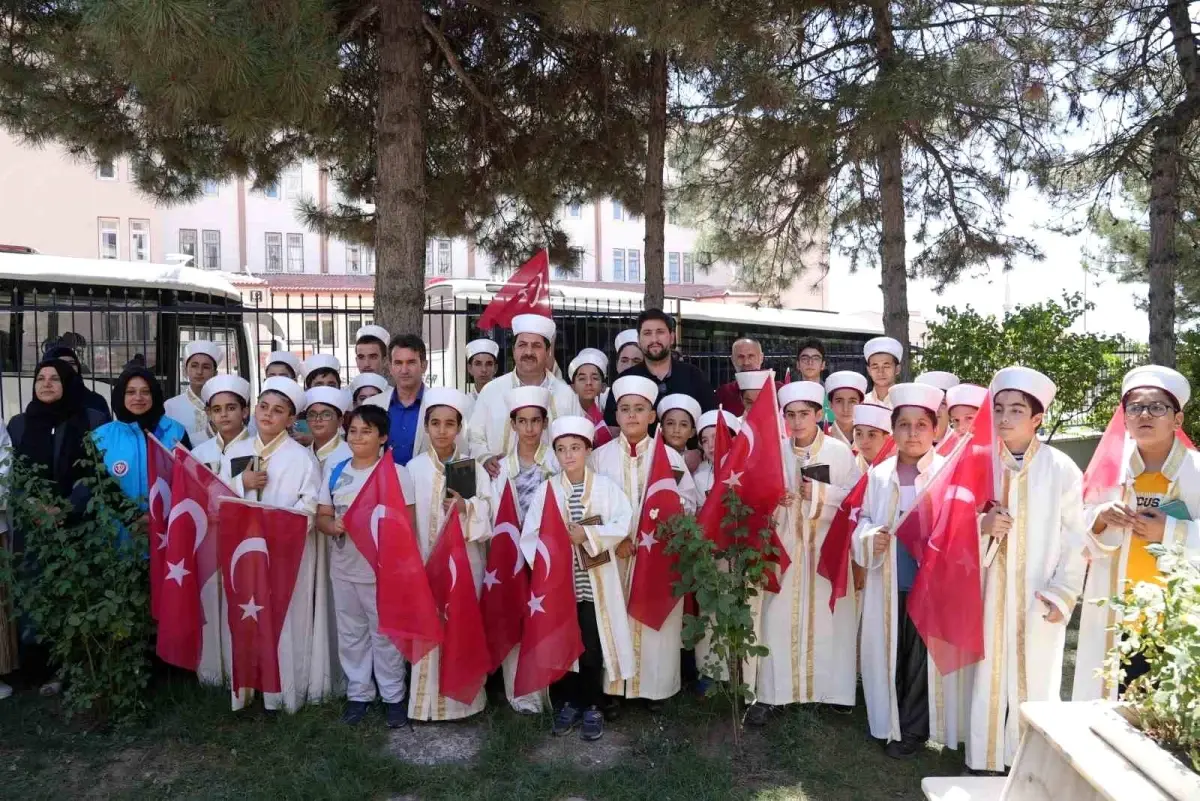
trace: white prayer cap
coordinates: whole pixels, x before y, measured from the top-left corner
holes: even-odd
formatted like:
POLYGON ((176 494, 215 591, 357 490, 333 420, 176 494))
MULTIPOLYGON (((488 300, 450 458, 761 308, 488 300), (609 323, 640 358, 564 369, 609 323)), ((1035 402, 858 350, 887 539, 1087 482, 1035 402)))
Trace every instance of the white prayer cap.
POLYGON ((639 340, 639 335, 637 329, 627 329, 618 333, 615 339, 615 352, 618 353, 627 345, 633 344, 638 346, 639 340))
POLYGON ((688 413, 692 420, 693 426, 697 426, 702 415, 700 404, 693 397, 680 393, 674 393, 664 397, 659 403, 657 409, 659 417, 663 418, 669 410, 679 409, 688 413))
POLYGON ((864 347, 864 358, 868 360, 876 354, 885 353, 892 355, 899 361, 903 359, 903 347, 899 341, 891 337, 882 336, 873 338, 866 343, 864 347))
POLYGON ((854 415, 853 420, 855 427, 860 425, 876 428, 892 434, 891 416, 892 410, 875 404, 862 403, 854 407, 854 415))
POLYGON ((625 375, 617 379, 612 386, 612 393, 618 403, 625 395, 636 395, 646 398, 652 405, 658 398, 658 385, 649 378, 625 375))
POLYGON ((979 409, 986 400, 988 389, 972 384, 959 384, 946 390, 946 401, 948 409, 958 406, 967 406, 979 409))
POLYGON ((559 438, 563 436, 578 436, 592 445, 595 433, 595 424, 590 419, 576 415, 569 415, 556 418, 550 426, 550 440, 552 445, 559 438))
POLYGON ((302 413, 306 407, 305 402, 305 392, 298 382, 283 376, 275 376, 267 378, 263 383, 258 397, 268 392, 275 392, 283 395, 291 401, 297 414, 302 413))
POLYGON ((711 410, 701 415, 697 430, 702 431, 717 424, 718 412, 723 416, 727 427, 734 435, 740 431, 741 421, 730 412, 722 410, 711 410))
POLYGON ((307 374, 317 370, 328 369, 340 374, 341 366, 340 362, 334 355, 317 353, 312 355, 304 362, 303 367, 305 373, 307 374))
POLYGON ((326 386, 312 388, 306 391, 305 396, 306 408, 318 403, 328 405, 337 409, 343 413, 352 405, 351 395, 347 390, 326 386))
POLYGON ((920 374, 915 378, 915 382, 934 386, 946 392, 951 388, 960 384, 960 380, 955 374, 945 371, 930 371, 920 374))
POLYGON ((237 395, 248 403, 250 399, 250 387, 249 382, 237 375, 227 374, 214 377, 206 381, 201 390, 201 400, 207 405, 215 395, 225 392, 229 392, 237 395))
POLYGON ((271 364, 280 363, 287 365, 298 378, 301 374, 301 362, 295 355, 287 351, 274 351, 268 355, 266 365, 268 368, 271 364))
POLYGON ((512 329, 514 336, 526 333, 539 335, 550 341, 554 340, 556 332, 556 325, 552 319, 541 315, 533 314, 521 314, 513 317, 512 322, 512 329))
POLYGON ((456 388, 446 387, 425 388, 422 403, 423 409, 427 410, 437 406, 448 406, 458 411, 460 415, 465 416, 471 403, 470 398, 456 388))
POLYGON ((735 377, 740 390, 761 390, 765 385, 768 379, 774 379, 774 370, 769 369, 765 370, 747 371, 737 373, 735 377))
POLYGON ((945 394, 942 390, 929 384, 909 383, 903 383, 892 386, 888 397, 893 403, 893 410, 905 406, 914 406, 926 409, 936 414, 944 400, 945 394))
POLYGON ((1044 410, 1048 409, 1056 394, 1056 386, 1053 381, 1043 374, 1033 369, 1022 366, 1011 366, 1002 369, 993 377, 990 388, 993 398, 1001 392, 1009 390, 1018 390, 1024 392, 1038 400, 1041 404, 1044 410))
POLYGON ((837 390, 848 388, 858 391, 861 397, 865 397, 868 385, 866 377, 855 371, 838 371, 829 375, 824 384, 826 393, 831 396, 837 390))
POLYGON ((355 338, 356 343, 365 337, 369 337, 377 339, 387 345, 391 337, 389 331, 378 325, 365 325, 360 327, 356 333, 355 338))
POLYGON ((1147 365, 1133 369, 1126 374, 1122 383, 1122 399, 1132 390, 1140 388, 1155 388, 1163 390, 1174 398, 1181 409, 1185 406, 1190 398, 1190 385, 1187 379, 1180 373, 1173 369, 1156 365, 1147 365))
POLYGON ((481 353, 489 354, 495 358, 498 358, 499 352, 499 344, 492 340, 487 338, 480 338, 468 342, 466 349, 466 354, 468 360, 481 353))
POLYGON ((793 381, 780 388, 778 396, 780 406, 783 410, 791 403, 804 401, 814 403, 822 407, 825 399, 825 389, 820 383, 809 381, 793 381))
POLYGON ((522 408, 531 407, 536 407, 545 411, 550 408, 551 395, 550 391, 539 386, 521 386, 510 390, 507 395, 508 409, 510 414, 522 408))
POLYGON ((220 365, 224 357, 224 349, 219 345, 211 341, 201 340, 189 342, 185 349, 185 365, 194 355, 205 355, 211 358, 215 365, 220 365))
POLYGON ((601 351, 594 348, 583 348, 569 364, 567 374, 568 380, 573 380, 576 370, 587 363, 598 368, 602 378, 608 370, 608 357, 601 351))
POLYGON ((377 389, 382 393, 387 391, 389 386, 386 380, 383 376, 373 373, 360 373, 351 383, 349 388, 353 397, 359 390, 365 387, 372 387, 377 389))

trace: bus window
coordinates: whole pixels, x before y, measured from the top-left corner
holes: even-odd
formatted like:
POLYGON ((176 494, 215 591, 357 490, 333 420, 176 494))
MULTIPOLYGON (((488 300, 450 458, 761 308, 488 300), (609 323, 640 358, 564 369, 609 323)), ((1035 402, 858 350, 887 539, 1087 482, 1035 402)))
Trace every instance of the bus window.
POLYGON ((180 384, 186 379, 182 369, 184 353, 188 344, 194 341, 202 340, 214 342, 224 349, 224 357, 222 363, 218 368, 218 373, 226 373, 236 375, 244 375, 238 352, 238 332, 235 326, 220 319, 209 324, 192 325, 181 321, 178 333, 179 352, 178 357, 180 384))
POLYGON ((141 297, 124 297, 110 300, 53 293, 24 293, 22 304, 20 358, 23 371, 32 370, 48 347, 58 344, 66 345, 76 350, 84 377, 111 383, 131 360, 136 358, 157 374, 158 321, 156 312, 139 310, 152 308, 151 302, 141 297))

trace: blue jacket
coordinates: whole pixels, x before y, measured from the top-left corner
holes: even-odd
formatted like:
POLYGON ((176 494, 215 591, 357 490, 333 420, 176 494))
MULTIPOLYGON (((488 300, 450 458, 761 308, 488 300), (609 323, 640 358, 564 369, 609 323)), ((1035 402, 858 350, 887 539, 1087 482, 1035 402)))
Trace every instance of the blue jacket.
MULTIPOLYGON (((103 457, 107 470, 118 482, 123 492, 138 503, 144 511, 147 507, 148 484, 147 445, 144 434, 136 423, 126 423, 114 420, 94 430, 92 436, 103 457)), ((171 418, 163 415, 153 433, 165 447, 172 448, 187 434, 183 425, 171 418)))

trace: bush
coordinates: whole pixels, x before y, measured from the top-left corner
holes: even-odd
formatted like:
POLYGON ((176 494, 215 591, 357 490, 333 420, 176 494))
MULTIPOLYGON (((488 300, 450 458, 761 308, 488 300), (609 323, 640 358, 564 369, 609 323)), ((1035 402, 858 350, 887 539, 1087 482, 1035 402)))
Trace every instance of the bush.
POLYGON ((38 642, 48 646, 50 658, 64 684, 64 706, 69 715, 86 711, 100 720, 122 723, 138 717, 146 708, 151 630, 146 562, 147 536, 141 509, 121 492, 89 438, 85 482, 92 492, 85 514, 77 521, 68 519, 69 504, 36 468, 15 458, 9 477, 9 502, 15 530, 24 534, 24 553, 13 554, 6 571, 13 584, 15 609, 38 642))

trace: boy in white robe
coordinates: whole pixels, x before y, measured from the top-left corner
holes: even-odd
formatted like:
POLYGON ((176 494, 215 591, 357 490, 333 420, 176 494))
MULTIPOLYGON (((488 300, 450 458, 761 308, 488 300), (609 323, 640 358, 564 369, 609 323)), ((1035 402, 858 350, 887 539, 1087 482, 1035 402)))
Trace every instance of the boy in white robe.
POLYGON ((701 415, 698 425, 702 459, 701 463, 693 475, 699 499, 698 506, 702 505, 715 480, 715 475, 713 463, 716 437, 716 429, 718 414, 722 415, 731 436, 736 436, 740 428, 740 420, 731 413, 721 410, 711 410, 701 415))
POLYGON ((334 355, 317 353, 305 360, 302 366, 304 377, 304 386, 306 390, 316 387, 331 387, 339 390, 342 386, 340 361, 334 355))
POLYGON ((986 401, 988 392, 986 388, 971 384, 959 384, 946 390, 946 400, 947 412, 950 428, 960 436, 965 436, 971 432, 973 423, 980 407, 986 401))
POLYGON ((479 393, 495 376, 498 365, 499 345, 493 340, 486 338, 480 338, 468 342, 466 347, 467 363, 467 371, 472 383, 466 394, 474 401, 478 397, 479 393))
MULTIPOLYGON (((620 434, 618 438, 591 453, 590 462, 595 471, 612 479, 622 488, 634 509, 629 539, 618 546, 617 552, 623 573, 627 576, 636 568, 636 549, 632 541, 633 529, 639 516, 652 459, 652 441, 648 432, 656 417, 654 405, 659 390, 655 381, 639 376, 623 376, 613 383, 620 434)), ((648 699, 653 712, 662 706, 660 702, 677 693, 681 689, 680 657, 683 601, 681 597, 658 632, 631 618, 628 624, 633 638, 635 669, 630 680, 609 685, 609 695, 648 699)), ((678 477, 679 492, 685 512, 694 512, 699 502, 699 496, 682 456, 672 449, 666 449, 673 469, 678 477)))
POLYGON ((1157 558, 1146 549, 1159 543, 1169 550, 1181 544, 1190 558, 1200 559, 1200 454, 1186 447, 1177 435, 1183 424, 1183 411, 1192 393, 1187 379, 1174 369, 1153 365, 1136 368, 1125 375, 1121 389, 1125 428, 1106 435, 1095 452, 1120 454, 1121 466, 1115 485, 1085 488, 1086 549, 1090 562, 1085 588, 1073 686, 1072 701, 1116 700, 1129 682, 1148 671, 1150 666, 1142 653, 1133 654, 1121 677, 1104 671, 1103 661, 1116 643, 1115 614, 1110 606, 1097 604, 1140 582, 1162 583, 1162 572, 1157 558))
POLYGON ((582 722, 581 739, 596 740, 603 734, 603 715, 600 710, 606 686, 619 685, 634 674, 634 653, 622 582, 613 549, 626 538, 634 522, 633 509, 621 487, 606 476, 593 472, 587 464, 596 425, 584 416, 559 417, 551 426, 551 436, 562 471, 540 486, 527 512, 522 533, 522 551, 532 564, 540 531, 546 494, 552 492, 566 523, 573 544, 575 589, 578 619, 585 649, 574 669, 551 687, 557 707, 552 733, 562 736, 582 722), (580 548, 593 560, 607 553, 607 559, 589 567, 581 560, 580 548), (583 525, 588 518, 599 518, 600 523, 583 525))
MULTIPOLYGON (((929 371, 920 374, 913 380, 918 383, 934 386, 946 393, 952 388, 960 384, 960 380, 955 374, 945 371, 929 371)), ((948 403, 945 396, 941 407, 938 412, 938 427, 935 436, 935 443, 941 443, 947 435, 950 429, 950 423, 948 413, 948 403)))
POLYGON ((223 347, 211 341, 198 340, 189 343, 185 349, 184 372, 188 382, 181 393, 164 401, 165 414, 182 424, 187 431, 189 439, 194 447, 212 437, 214 432, 210 425, 206 404, 201 396, 205 383, 214 377, 224 355, 223 347))
POLYGON ((353 407, 357 408, 370 398, 390 391, 391 387, 383 376, 376 373, 360 373, 351 383, 349 388, 351 393, 353 407))
MULTIPOLYGON (((404 658, 388 637, 379 631, 376 576, 373 568, 362 555, 346 532, 343 517, 375 470, 387 439, 390 421, 385 411, 369 405, 351 411, 349 418, 348 458, 339 460, 329 459, 322 474, 317 523, 318 531, 329 538, 329 571, 337 633, 336 646, 339 663, 347 679, 347 702, 341 721, 354 726, 362 721, 376 697, 376 686, 383 703, 388 728, 398 728, 409 722, 405 705, 406 671, 404 658)), ((415 488, 408 470, 403 466, 395 464, 396 475, 407 504, 408 515, 415 517, 415 488)))
MULTIPOLYGON (((474 465, 476 496, 467 500, 447 486, 446 464, 469 458, 463 449, 460 437, 470 399, 461 391, 451 388, 427 388, 422 404, 423 426, 428 447, 407 464, 414 486, 417 541, 423 560, 427 561, 440 535, 451 505, 458 505, 477 597, 482 587, 484 560, 480 543, 490 537, 492 512, 487 495, 490 478, 480 465, 474 465)), ((441 649, 439 645, 413 666, 411 671, 408 714, 410 719, 421 721, 441 721, 463 718, 483 711, 486 697, 484 687, 468 705, 439 693, 439 672, 441 649)))
POLYGON ((868 386, 866 377, 855 371, 839 371, 831 374, 825 381, 824 388, 834 420, 827 426, 826 433, 838 441, 853 449, 854 408, 865 401, 868 386))
POLYGON ((894 404, 891 420, 897 453, 869 470, 866 494, 853 540, 853 560, 868 570, 861 600, 861 671, 871 736, 886 743, 886 754, 900 760, 915 756, 930 737, 949 747, 957 747, 962 709, 961 677, 956 674, 946 677, 939 676, 906 610, 907 597, 916 574, 917 562, 891 531, 943 460, 932 445, 944 392, 934 387, 915 383, 894 385, 887 396, 894 404))
POLYGON ((770 652, 758 662, 756 702, 747 712, 746 725, 762 725, 770 707, 795 703, 822 703, 853 707, 856 688, 856 607, 851 594, 840 599, 831 614, 828 603, 832 585, 817 573, 820 550, 837 509, 860 475, 849 447, 819 430, 826 396, 822 384, 802 380, 782 386, 778 396, 790 434, 790 446, 784 451, 789 494, 785 505, 776 513, 778 533, 792 563, 781 577, 779 593, 765 593, 762 603, 762 636, 770 652), (804 475, 805 470, 827 473, 828 482, 804 475))
MULTIPOLYGON (((223 375, 208 379, 201 390, 201 399, 205 403, 213 436, 196 447, 191 454, 232 489, 235 476, 247 467, 253 459, 253 440, 247 429, 250 395, 250 387, 247 381, 236 375, 223 375)), ((219 568, 200 592, 204 619, 201 656, 197 674, 202 683, 218 686, 227 684, 232 676, 231 638, 228 626, 221 573, 219 568)))
POLYGON ((984 659, 975 665, 966 756, 969 770, 1002 773, 1015 756, 1020 734, 1019 704, 1029 701, 1059 700, 1067 622, 1082 588, 1085 566, 1082 556, 1084 529, 1080 470, 1064 452, 1041 444, 1035 434, 1057 391, 1051 379, 1029 368, 1014 366, 999 370, 990 385, 999 456, 997 505, 982 516, 980 551, 984 567, 984 659))
MULTIPOLYGON (((328 573, 318 571, 318 544, 323 548, 313 525, 318 499, 320 471, 312 452, 289 437, 288 428, 305 408, 304 391, 295 381, 276 375, 264 381, 254 410, 257 432, 252 442, 253 464, 234 478, 233 488, 241 497, 305 514, 310 520, 296 582, 282 629, 278 650, 278 657, 282 692, 263 694, 266 709, 294 712, 307 702, 319 703, 331 694, 334 666, 328 615, 316 615, 315 599, 328 597, 328 573)), ((249 704, 254 691, 244 690, 233 697, 233 708, 237 710, 249 704)))
POLYGON ((351 450, 343 435, 343 418, 351 405, 351 397, 348 391, 326 385, 318 385, 307 390, 305 395, 307 407, 304 416, 313 439, 309 449, 323 471, 330 464, 336 464, 352 457, 351 450))
POLYGON ((864 346, 864 356, 872 385, 871 391, 867 394, 864 402, 889 408, 894 406, 889 394, 899 376, 903 355, 903 346, 898 340, 885 336, 870 339, 864 346))
POLYGON ((891 408, 870 404, 861 404, 854 409, 853 449, 860 474, 864 473, 870 468, 892 434, 891 408))

